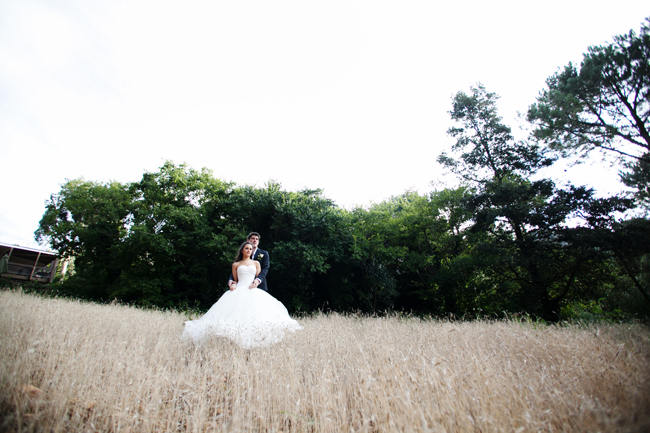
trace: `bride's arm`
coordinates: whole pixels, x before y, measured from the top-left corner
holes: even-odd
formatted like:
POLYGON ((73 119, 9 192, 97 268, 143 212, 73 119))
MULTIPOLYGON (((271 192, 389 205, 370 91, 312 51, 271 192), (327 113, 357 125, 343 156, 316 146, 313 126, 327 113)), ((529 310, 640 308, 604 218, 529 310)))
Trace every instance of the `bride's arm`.
MULTIPOLYGON (((237 270, 238 264, 237 262, 232 264, 232 279, 236 284, 238 280, 237 274, 237 270)), ((230 285, 228 289, 232 291, 236 288, 236 285, 230 285)))

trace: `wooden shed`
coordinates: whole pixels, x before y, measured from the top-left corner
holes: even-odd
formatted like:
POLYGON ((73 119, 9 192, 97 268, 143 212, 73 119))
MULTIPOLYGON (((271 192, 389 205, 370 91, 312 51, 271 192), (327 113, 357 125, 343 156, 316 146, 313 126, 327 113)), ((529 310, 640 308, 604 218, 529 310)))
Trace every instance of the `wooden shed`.
POLYGON ((58 263, 58 258, 56 252, 48 251, 27 247, 2 243, 0 241, 0 259, 4 261, 9 260, 5 269, 1 269, 0 277, 24 280, 30 280, 44 282, 52 282, 55 275, 58 263))

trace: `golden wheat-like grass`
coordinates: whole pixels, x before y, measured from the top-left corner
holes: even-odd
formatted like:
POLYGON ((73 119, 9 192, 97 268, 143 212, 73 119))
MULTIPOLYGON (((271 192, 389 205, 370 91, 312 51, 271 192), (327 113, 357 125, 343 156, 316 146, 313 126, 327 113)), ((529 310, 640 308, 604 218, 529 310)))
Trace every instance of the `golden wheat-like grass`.
POLYGON ((304 329, 270 347, 245 351, 225 340, 215 340, 199 347, 180 340, 184 318, 180 313, 148 311, 117 305, 101 305, 57 299, 43 299, 18 292, 0 291, 0 370, 1 374, 0 431, 33 432, 248 432, 590 432, 641 431, 650 428, 650 344, 648 328, 638 325, 608 325, 547 327, 515 322, 446 322, 394 317, 364 318, 331 314, 300 319, 304 329))

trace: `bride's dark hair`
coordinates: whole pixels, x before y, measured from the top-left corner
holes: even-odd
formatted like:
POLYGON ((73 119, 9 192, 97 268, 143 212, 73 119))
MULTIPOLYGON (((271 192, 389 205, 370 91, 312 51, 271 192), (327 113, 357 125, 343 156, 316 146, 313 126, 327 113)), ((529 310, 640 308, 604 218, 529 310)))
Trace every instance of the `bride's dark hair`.
POLYGON ((250 242, 246 241, 244 242, 243 242, 239 248, 238 253, 236 257, 235 262, 238 262, 242 260, 243 258, 243 250, 246 245, 251 245, 251 247, 253 246, 250 242))

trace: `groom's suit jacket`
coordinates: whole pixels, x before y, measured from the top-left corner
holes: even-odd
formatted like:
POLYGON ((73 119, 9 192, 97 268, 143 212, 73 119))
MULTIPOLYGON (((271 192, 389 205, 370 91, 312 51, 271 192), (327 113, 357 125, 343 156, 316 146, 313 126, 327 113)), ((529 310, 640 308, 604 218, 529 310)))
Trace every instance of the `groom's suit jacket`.
MULTIPOLYGON (((260 274, 255 277, 261 280, 261 284, 257 287, 260 289, 268 292, 268 286, 266 277, 270 267, 270 261, 268 251, 257 248, 252 257, 252 259, 260 262, 261 268, 260 274)), ((231 274, 230 280, 235 280, 231 274)))
POLYGON ((268 292, 268 288, 267 281, 266 277, 270 267, 270 261, 268 251, 258 248, 253 255, 252 259, 260 262, 261 268, 260 274, 255 277, 262 281, 258 287, 258 288, 268 292))

